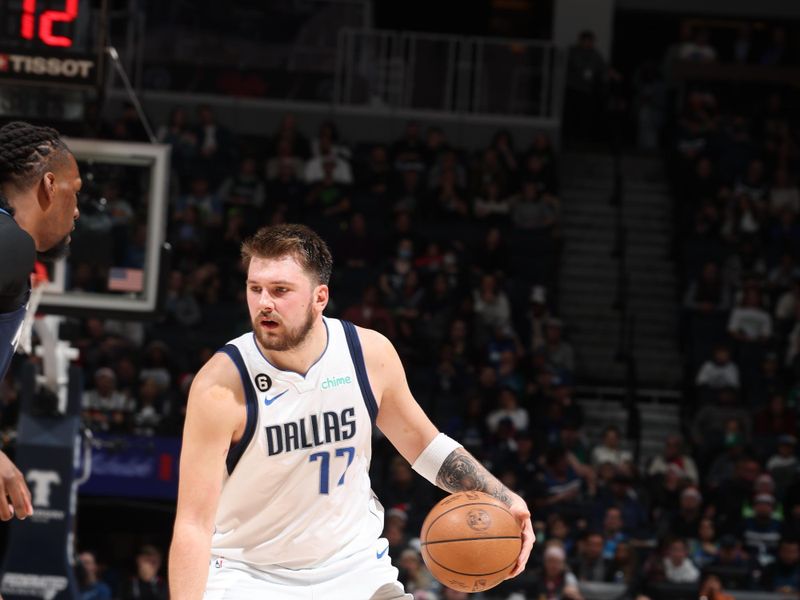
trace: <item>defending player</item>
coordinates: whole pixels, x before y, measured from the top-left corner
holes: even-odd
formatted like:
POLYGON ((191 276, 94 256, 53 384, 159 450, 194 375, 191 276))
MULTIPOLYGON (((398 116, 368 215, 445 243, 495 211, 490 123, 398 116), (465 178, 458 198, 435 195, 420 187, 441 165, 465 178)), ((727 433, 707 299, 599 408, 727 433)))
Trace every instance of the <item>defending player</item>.
MULTIPOLYGON (((30 279, 38 252, 40 259, 54 259, 66 253, 74 221, 78 218, 77 197, 81 184, 77 163, 56 130, 13 121, 0 129, 0 380, 5 376, 15 350, 26 311, 30 289, 30 279)), ((31 497, 23 477, 6 455, 0 452, 0 520, 10 520, 14 514, 23 519, 32 513, 31 497)))
POLYGON ((375 423, 417 472, 446 491, 482 490, 504 501, 523 526, 523 546, 512 577, 524 570, 534 539, 529 512, 523 500, 506 488, 455 441, 438 432, 411 395, 400 359, 391 343, 379 333, 322 315, 328 301, 332 258, 326 245, 313 231, 302 225, 280 225, 264 228, 243 244, 243 256, 248 265, 247 296, 253 331, 231 341, 204 366, 194 380, 189 397, 181 457, 178 507, 169 565, 171 600, 223 599, 268 598, 272 599, 379 600, 407 598, 388 557, 386 540, 379 539, 383 526, 383 509, 372 492, 368 472, 371 455, 372 427, 375 423))

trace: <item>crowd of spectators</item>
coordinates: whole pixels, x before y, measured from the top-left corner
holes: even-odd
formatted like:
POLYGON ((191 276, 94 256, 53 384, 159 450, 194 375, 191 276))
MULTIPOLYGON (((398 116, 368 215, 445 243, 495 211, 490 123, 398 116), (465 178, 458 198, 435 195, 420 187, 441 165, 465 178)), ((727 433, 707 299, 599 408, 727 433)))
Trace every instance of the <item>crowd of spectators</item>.
MULTIPOLYGON (((720 293, 720 306, 710 306, 700 276, 749 273, 738 251, 712 268, 695 247, 687 252, 699 278, 688 277, 686 347, 698 382, 697 410, 688 415, 686 434, 669 437, 661 455, 636 460, 618 429, 607 427, 601 439, 588 439, 573 393, 577 359, 558 314, 556 276, 561 237, 556 158, 547 138, 537 135, 528 148, 516 149, 509 133, 499 132, 489 147, 473 156, 450 146, 439 128, 423 131, 413 122, 395 144, 345 144, 328 122, 309 140, 289 115, 271 140, 250 140, 227 133, 204 108, 206 124, 196 129, 178 115, 161 133, 175 152, 169 236, 176 249, 164 320, 153 327, 86 319, 76 340, 91 381, 85 401, 87 423, 101 432, 178 435, 192 374, 222 342, 249 327, 242 291, 237 245, 259 223, 302 220, 319 230, 331 244, 336 261, 330 313, 385 332, 399 348, 415 395, 442 430, 455 437, 532 505, 538 540, 528 573, 499 587, 485 598, 581 598, 577 583, 617 583, 655 598, 669 590, 725 587, 775 591, 800 588, 800 485, 795 474, 794 408, 787 408, 790 388, 765 385, 765 373, 775 383, 790 372, 768 350, 766 341, 779 339, 762 318, 747 315, 761 308, 759 287, 748 278, 720 293), (739 298, 745 312, 723 313, 724 302, 739 298), (693 328, 717 325, 717 337, 693 328)), ((387 509, 385 534, 404 583, 418 600, 463 597, 439 586, 421 562, 416 537, 425 514, 441 493, 419 478, 377 433, 372 466, 373 485, 387 509)), ((706 214, 705 200, 692 204, 686 195, 680 206, 706 214)), ((783 295, 795 282, 789 277, 768 290, 783 295)), ((743 176, 732 181, 732 190, 757 183, 743 176)), ((714 167, 713 155, 705 153, 692 161, 714 167)), ((682 190, 712 189, 692 180, 682 190)), ((731 247, 720 226, 719 248, 731 247)))
MULTIPOLYGON (((694 518, 689 553, 698 569, 715 570, 725 586, 797 593, 800 588, 800 477, 797 470, 798 362, 800 275, 797 262, 800 248, 800 196, 796 176, 800 162, 798 124, 788 107, 798 99, 792 90, 778 85, 739 84, 735 95, 726 83, 694 85, 685 88, 679 112, 674 116, 675 134, 668 137, 670 172, 675 194, 676 256, 683 282, 681 342, 686 360, 686 400, 683 407, 685 429, 693 450, 695 482, 681 493, 698 497, 694 518)), ((784 65, 788 57, 783 30, 777 26, 756 50, 745 27, 740 31, 727 62, 784 65)), ((685 31, 682 43, 675 46, 686 60, 705 62, 720 60, 705 30, 685 31)))
MULTIPOLYGON (((323 123, 310 138, 291 114, 285 117, 273 137, 258 139, 229 131, 206 106, 192 116, 183 108, 176 109, 157 135, 172 148, 168 238, 174 249, 166 286, 164 317, 157 323, 133 323, 95 317, 69 320, 62 330, 79 349, 87 385, 82 414, 87 427, 103 435, 178 436, 181 432, 185 402, 194 373, 220 345, 249 328, 239 250, 242 240, 262 224, 292 221, 306 223, 319 232, 331 246, 335 262, 328 313, 386 333, 399 350, 415 397, 441 427, 486 460, 494 460, 506 478, 516 477, 509 449, 526 446, 533 462, 534 439, 558 439, 560 424, 576 411, 570 393, 578 360, 565 332, 568 325, 558 318, 556 275, 561 238, 556 155, 550 139, 544 134, 518 141, 502 130, 477 154, 450 145, 442 129, 409 123, 397 141, 353 143, 340 138, 334 123, 323 123), (548 413, 541 425, 531 418, 534 411, 548 413)), ((440 589, 421 564, 417 548, 407 544, 438 495, 428 483, 420 482, 385 440, 378 437, 373 455, 373 484, 389 510, 386 533, 394 540, 392 553, 409 588, 436 597, 457 597, 440 589)), ((113 238, 134 241, 144 222, 143 189, 124 170, 99 174, 113 179, 106 184, 96 183, 88 222, 119 219, 113 238)), ((78 253, 73 258, 70 277, 73 287, 100 292, 110 265, 93 263, 78 253)), ((118 140, 142 140, 142 132, 129 108, 118 119, 94 132, 118 140)), ((84 552, 87 597, 106 593, 96 576, 104 557, 84 552)), ((16 379, 6 381, 7 424, 12 423, 16 379)), ((126 267, 141 267, 142 254, 110 253, 126 267)), ((110 582, 115 598, 123 594, 120 582, 110 582)))
POLYGON ((169 596, 165 579, 160 574, 164 561, 163 554, 161 550, 152 545, 144 545, 136 551, 134 571, 127 577, 123 575, 115 578, 118 572, 101 571, 101 566, 94 551, 85 549, 78 554, 76 572, 81 600, 110 600, 115 597, 121 600, 167 600, 169 596))
MULTIPOLYGON (((386 333, 398 346, 421 404, 451 420, 459 414, 460 395, 480 377, 490 389, 507 388, 512 397, 502 405, 523 402, 530 373, 548 372, 549 377, 572 381, 576 358, 555 308, 560 213, 554 151, 547 136, 538 135, 519 151, 507 132, 499 132, 488 148, 474 155, 450 146, 438 127, 424 131, 414 122, 394 144, 346 144, 339 140, 334 124, 325 122, 311 139, 306 138, 291 115, 286 117, 273 137, 264 140, 236 136, 216 122, 211 110, 202 106, 194 126, 183 109, 176 109, 158 137, 172 146, 172 176, 168 239, 173 245, 172 268, 166 279, 164 318, 155 325, 89 318, 71 323, 73 343, 78 346, 89 384, 84 400, 86 424, 98 432, 179 435, 183 405, 194 372, 223 342, 249 327, 239 255, 240 242, 262 224, 292 221, 308 223, 330 243, 336 263, 328 313, 386 333)), ((101 206, 124 207, 128 228, 136 229, 141 199, 123 197, 122 186, 105 185, 101 206)), ((100 291, 94 284, 106 280, 108 266, 77 261, 72 266, 73 288, 100 291)), ((107 130, 137 140, 126 114, 107 130)), ((481 398, 481 415, 501 407, 488 392, 481 398)), ((528 428, 526 420, 515 419, 518 428, 528 428)), ((493 430, 503 419, 492 416, 493 430)))
POLYGON ((667 61, 678 60, 702 63, 712 63, 717 62, 730 64, 772 66, 785 66, 797 63, 797 55, 794 49, 788 43, 787 28, 781 24, 766 26, 750 22, 728 23, 714 23, 706 24, 687 20, 681 26, 678 39, 670 48, 666 57, 667 61))
MULTIPOLYGON (((574 390, 581 354, 569 342, 569 325, 559 317, 557 274, 562 238, 557 156, 546 135, 518 141, 502 130, 477 154, 452 146, 441 129, 410 123, 394 143, 343 140, 334 123, 325 123, 312 135, 289 114, 268 140, 231 132, 204 106, 192 117, 186 109, 176 108, 158 136, 173 148, 168 237, 175 250, 167 285, 164 318, 155 325, 89 318, 70 323, 88 383, 84 398, 84 423, 98 433, 179 436, 192 375, 221 344, 249 328, 239 256, 239 243, 261 224, 297 221, 311 225, 330 243, 335 261, 330 314, 383 332, 393 341, 405 363, 412 392, 440 428, 458 440, 531 505, 538 540, 527 572, 477 599, 581 599, 580 584, 620 584, 631 597, 670 598, 698 594, 724 600, 724 589, 800 592, 800 489, 795 438, 800 357, 800 265, 796 264, 800 245, 797 129, 789 114, 790 96, 772 92, 758 111, 721 107, 718 95, 706 89, 688 92, 668 148, 676 199, 677 251, 685 285, 681 334, 688 372, 683 431, 670 436, 657 456, 635 456, 621 431, 609 425, 598 440, 589 438, 574 390)), ((466 594, 441 587, 420 560, 417 533, 426 513, 442 493, 420 479, 376 430, 371 474, 374 488, 387 509, 384 535, 407 590, 418 600, 465 600, 466 594)), ((164 597, 160 550, 145 546, 137 557, 133 578, 114 578, 90 549, 80 554, 82 587, 86 598, 164 597)), ((124 140, 142 135, 130 113, 103 129, 107 136, 124 140)), ((597 83, 614 76, 585 37, 582 50, 597 83)), ((1 419, 7 427, 15 415, 15 380, 6 380, 1 419)), ((139 201, 118 185, 116 203, 135 224, 139 201)), ((697 58, 706 53, 699 33, 676 48, 697 58)), ((87 266, 82 280, 104 279, 87 266)))

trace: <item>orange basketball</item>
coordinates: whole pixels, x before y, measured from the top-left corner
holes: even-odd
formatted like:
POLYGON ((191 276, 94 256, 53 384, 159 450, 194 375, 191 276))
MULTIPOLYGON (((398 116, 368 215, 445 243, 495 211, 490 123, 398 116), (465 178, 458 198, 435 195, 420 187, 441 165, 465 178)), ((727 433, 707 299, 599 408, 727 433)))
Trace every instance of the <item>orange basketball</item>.
POLYGON ((434 506, 425 519, 420 536, 422 555, 425 563, 435 578, 443 584, 456 590, 468 592, 484 591, 501 583, 514 568, 521 549, 521 527, 505 505, 495 498, 482 492, 461 492, 449 496, 434 506))

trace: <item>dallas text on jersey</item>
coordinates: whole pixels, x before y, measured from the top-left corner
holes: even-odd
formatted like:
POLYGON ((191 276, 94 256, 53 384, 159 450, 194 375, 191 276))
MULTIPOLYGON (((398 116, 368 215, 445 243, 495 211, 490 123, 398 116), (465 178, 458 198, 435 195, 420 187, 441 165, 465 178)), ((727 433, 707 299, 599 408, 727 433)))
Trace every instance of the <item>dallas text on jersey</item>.
POLYGON ((339 413, 332 411, 327 411, 319 415, 313 414, 295 421, 266 427, 266 434, 268 455, 272 456, 285 452, 290 452, 295 450, 312 448, 322 445, 343 441, 353 438, 356 433, 356 419, 355 408, 351 407, 343 410, 339 413))

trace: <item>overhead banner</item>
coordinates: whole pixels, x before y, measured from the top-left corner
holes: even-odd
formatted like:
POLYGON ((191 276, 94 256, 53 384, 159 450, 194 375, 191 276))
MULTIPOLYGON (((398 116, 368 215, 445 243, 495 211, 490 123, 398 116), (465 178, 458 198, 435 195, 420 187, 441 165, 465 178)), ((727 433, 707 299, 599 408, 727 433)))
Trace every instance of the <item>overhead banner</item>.
POLYGON ((177 496, 178 474, 178 463, 180 451, 180 438, 96 435, 96 443, 91 454, 91 476, 79 489, 79 494, 86 495, 174 500, 177 496))
POLYGON ((30 598, 49 600, 73 598, 68 540, 73 524, 70 499, 74 468, 72 455, 68 452, 55 452, 53 446, 29 445, 19 449, 17 464, 24 474, 31 492, 34 515, 24 521, 13 520, 11 525, 9 551, 0 583, 0 591, 6 600, 30 598))
POLYGON ((13 519, 8 525, 9 536, 0 576, 0 594, 4 600, 73 600, 78 597, 74 574, 73 545, 75 498, 76 451, 79 435, 80 392, 82 387, 80 370, 74 366, 70 368, 68 400, 66 414, 54 414, 36 401, 34 394, 35 366, 27 364, 23 373, 23 387, 15 463, 25 478, 31 493, 33 514, 23 521, 13 519))

